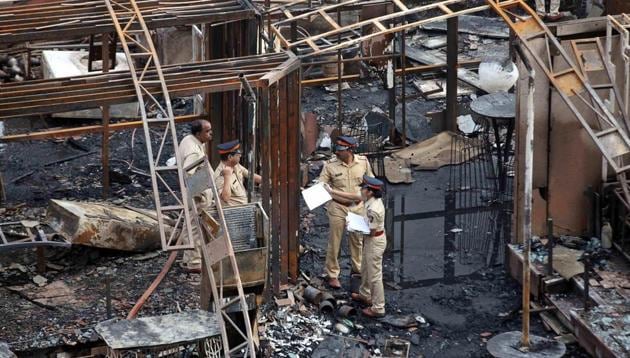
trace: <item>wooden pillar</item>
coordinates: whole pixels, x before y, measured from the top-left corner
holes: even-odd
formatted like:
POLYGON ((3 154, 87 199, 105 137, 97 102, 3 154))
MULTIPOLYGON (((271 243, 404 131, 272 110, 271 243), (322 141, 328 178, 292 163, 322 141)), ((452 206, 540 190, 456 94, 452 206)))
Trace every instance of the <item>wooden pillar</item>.
POLYGON ((293 282, 297 281, 299 274, 299 224, 300 220, 299 213, 299 196, 295 194, 300 191, 300 155, 301 151, 300 118, 300 69, 298 68, 288 75, 288 104, 289 108, 288 117, 288 139, 287 172, 288 181, 285 188, 288 198, 288 216, 284 216, 288 222, 288 271, 289 277, 293 282))
POLYGON ((452 131, 457 131, 457 91, 458 81, 457 77, 458 63, 458 17, 452 17, 447 20, 447 65, 446 116, 446 129, 452 131))

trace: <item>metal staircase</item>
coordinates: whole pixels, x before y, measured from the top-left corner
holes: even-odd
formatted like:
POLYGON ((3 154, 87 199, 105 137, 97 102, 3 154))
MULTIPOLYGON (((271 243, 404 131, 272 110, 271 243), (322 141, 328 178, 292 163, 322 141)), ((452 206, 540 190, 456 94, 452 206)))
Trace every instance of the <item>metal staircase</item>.
POLYGON ((199 213, 191 198, 209 188, 212 190, 215 198, 219 197, 214 181, 212 168, 206 156, 186 168, 182 168, 182 161, 179 156, 177 136, 170 98, 157 54, 148 29, 136 0, 104 0, 117 32, 128 62, 141 112, 160 233, 164 250, 194 249, 192 227, 196 224, 203 240, 201 247, 203 263, 211 283, 214 305, 220 324, 224 355, 228 357, 235 354, 239 356, 254 357, 255 351, 247 305, 232 245, 220 201, 215 201, 219 219, 217 223, 206 211, 199 213), (229 264, 236 280, 237 297, 223 297, 223 266, 229 264), (228 310, 239 304, 245 331, 244 333, 228 314, 228 310), (234 347, 230 347, 227 332, 229 325, 245 340, 234 347), (164 222, 174 214, 176 218, 174 226, 168 235, 164 222), (178 242, 178 234, 186 229, 189 242, 178 242), (168 165, 166 162, 170 153, 175 153, 176 165, 168 165), (147 104, 158 109, 151 115, 147 111, 147 104), (162 96, 157 97, 152 95, 150 89, 154 91, 159 88, 162 96), (132 52, 128 44, 133 44, 137 52, 132 52), (156 75, 149 75, 149 68, 155 71, 156 75), (185 174, 195 170, 193 175, 189 177, 185 174))
MULTIPOLYGON (((619 122, 616 117, 600 97, 596 90, 612 88, 612 81, 596 86, 591 84, 557 39, 532 9, 523 0, 486 0, 490 6, 506 23, 514 32, 537 64, 541 67, 551 84, 591 138, 615 173, 619 181, 626 205, 630 205, 630 189, 627 177, 630 170, 630 141, 627 130, 621 126, 620 122, 625 126, 625 119, 622 111, 619 116, 623 119, 619 122), (545 39, 546 51, 545 56, 539 56, 532 43, 539 39, 545 39), (558 55, 554 64, 553 55, 558 55)), ((609 79, 614 78, 608 72, 609 79)))

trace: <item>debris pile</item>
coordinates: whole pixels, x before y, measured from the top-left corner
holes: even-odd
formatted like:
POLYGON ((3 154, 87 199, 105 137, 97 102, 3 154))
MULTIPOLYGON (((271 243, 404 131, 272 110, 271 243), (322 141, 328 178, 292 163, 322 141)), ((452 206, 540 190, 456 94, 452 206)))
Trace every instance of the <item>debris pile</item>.
POLYGON ((0 83, 11 82, 19 82, 24 81, 24 73, 21 68, 20 64, 17 58, 10 56, 0 55, 0 83))
POLYGON ((270 312, 267 316, 260 319, 258 323, 263 325, 264 329, 261 329, 261 339, 267 341, 269 350, 267 353, 278 357, 289 357, 308 356, 317 346, 320 342, 324 340, 326 335, 331 333, 331 328, 332 324, 330 320, 308 313, 295 312, 289 307, 283 307, 274 312, 270 312))

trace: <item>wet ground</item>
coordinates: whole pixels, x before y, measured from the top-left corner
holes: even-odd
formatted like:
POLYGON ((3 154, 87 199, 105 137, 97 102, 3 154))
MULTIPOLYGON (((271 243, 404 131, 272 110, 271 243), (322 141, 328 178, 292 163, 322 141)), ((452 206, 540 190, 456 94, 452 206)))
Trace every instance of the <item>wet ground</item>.
MULTIPOLYGON (((396 336, 411 342, 411 357, 488 357, 485 347, 486 340, 499 333, 520 329, 521 321, 518 314, 521 304, 520 286, 509 277, 502 266, 487 267, 485 254, 473 252, 461 254, 456 239, 449 250, 449 232, 445 232, 445 216, 435 218, 405 221, 404 236, 399 227, 395 231, 394 238, 383 262, 387 313, 394 316, 421 315, 427 319, 429 326, 411 330, 394 328, 387 324, 361 317, 356 319, 367 328, 353 332, 366 340, 372 339, 381 350, 386 339, 396 336)), ((398 204, 401 197, 406 197, 407 213, 444 210, 444 198, 448 181, 448 167, 435 172, 414 172, 416 182, 410 185, 388 186, 388 193, 398 204)), ((301 268, 310 276, 322 275, 327 236, 327 219, 323 208, 318 208, 307 219, 313 229, 303 237, 303 243, 308 250, 301 260, 301 268)), ((349 276, 350 272, 349 251, 344 240, 341 256, 342 278, 343 289, 335 292, 336 296, 347 297, 350 286, 349 276)), ((532 334, 554 337, 545 331, 538 317, 533 315, 532 334)), ((571 347, 571 357, 579 357, 584 355, 575 347, 571 347)))

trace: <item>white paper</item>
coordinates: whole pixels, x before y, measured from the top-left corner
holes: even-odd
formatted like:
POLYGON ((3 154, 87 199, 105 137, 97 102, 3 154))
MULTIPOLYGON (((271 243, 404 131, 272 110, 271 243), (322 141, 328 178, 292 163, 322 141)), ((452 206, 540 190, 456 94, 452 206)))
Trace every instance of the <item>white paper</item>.
POLYGON ((327 192, 322 183, 318 183, 302 191, 302 195, 310 211, 318 207, 333 199, 332 198, 331 195, 327 192))
POLYGON ((346 227, 349 232, 357 232, 365 234, 370 234, 370 230, 368 222, 366 217, 350 212, 348 212, 346 219, 346 227))

